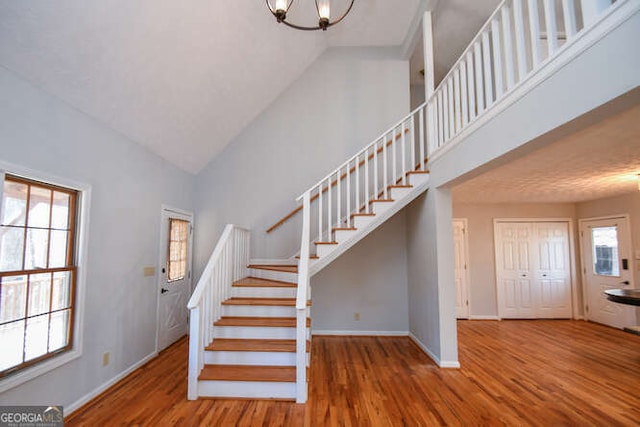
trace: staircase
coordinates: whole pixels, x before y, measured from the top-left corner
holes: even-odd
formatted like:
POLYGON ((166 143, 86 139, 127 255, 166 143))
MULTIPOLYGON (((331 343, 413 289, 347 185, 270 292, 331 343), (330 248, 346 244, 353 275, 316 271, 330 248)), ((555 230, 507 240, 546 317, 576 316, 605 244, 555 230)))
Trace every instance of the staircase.
POLYGON ((310 278, 429 188, 426 153, 434 160, 491 117, 488 112, 506 108, 523 91, 554 72, 551 60, 562 64, 582 49, 581 40, 586 37, 603 37, 607 32, 607 20, 619 22, 636 12, 640 2, 625 0, 593 2, 595 9, 585 8, 591 2, 581 2, 582 8, 577 8, 574 0, 562 1, 562 21, 565 40, 560 43, 557 9, 552 1, 537 2, 518 0, 504 0, 437 88, 428 83, 431 92, 427 101, 302 194, 297 200, 302 206, 277 223, 270 231, 301 210, 302 216, 300 252, 274 265, 250 265, 249 231, 234 225, 227 225, 219 240, 188 304, 190 319, 188 398, 209 397, 295 399, 299 404, 307 401, 307 371, 310 361, 310 278), (601 35, 589 32, 603 22, 601 35), (542 49, 543 31, 545 35, 546 52, 542 49), (528 16, 529 28, 526 32, 525 20, 528 16), (579 9, 583 16, 577 20, 579 9))

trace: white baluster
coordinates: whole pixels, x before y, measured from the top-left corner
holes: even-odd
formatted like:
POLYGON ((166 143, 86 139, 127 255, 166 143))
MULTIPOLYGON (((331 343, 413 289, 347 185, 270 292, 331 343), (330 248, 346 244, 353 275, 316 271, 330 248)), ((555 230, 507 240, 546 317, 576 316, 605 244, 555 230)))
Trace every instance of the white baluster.
POLYGON ((330 175, 328 179, 328 186, 327 209, 327 241, 332 241, 332 213, 333 215, 332 206, 332 176, 330 175))
POLYGON ((460 71, 461 67, 459 67, 454 70, 453 79, 454 111, 454 129, 453 134, 456 135, 461 129, 462 124, 461 123, 461 104, 460 95, 461 91, 460 84, 460 71))
MULTIPOLYGON (((386 134, 383 138, 383 145, 382 149, 383 155, 383 170, 384 192, 384 198, 388 200, 388 184, 389 186, 388 177, 388 162, 387 149, 387 145, 386 134)), ((391 137, 393 140, 393 135, 392 133, 391 137)))
POLYGON ((410 159, 411 162, 410 167, 412 171, 416 166, 416 158, 415 160, 416 149, 415 142, 416 138, 415 131, 414 116, 411 116, 409 120, 410 120, 410 134, 411 138, 410 139, 411 143, 410 146, 411 150, 410 151, 411 155, 410 159))
POLYGON ((449 116, 448 111, 449 113, 448 81, 445 81, 442 86, 442 91, 441 89, 442 94, 443 104, 442 108, 443 112, 443 120, 442 124, 443 128, 443 144, 447 142, 450 138, 449 129, 449 116))
POLYGON ((322 242, 323 224, 323 183, 321 182, 318 187, 318 240, 322 242))
MULTIPOLYGON (((425 170, 425 143, 426 145, 425 135, 424 116, 427 108, 422 108, 424 109, 419 110, 419 119, 420 137, 419 141, 420 147, 420 170, 425 170)), ((386 171, 386 155, 385 158, 385 182, 387 182, 386 171)), ((385 192, 387 187, 385 185, 385 192)))
POLYGON ((500 26, 497 18, 493 18, 491 25, 492 31, 491 30, 493 53, 493 66, 495 82, 496 100, 500 99, 503 93, 503 77, 502 72, 503 68, 502 63, 502 52, 500 30, 500 26))
POLYGON ((406 143, 405 134, 406 136, 405 127, 405 123, 403 123, 402 126, 402 133, 401 142, 402 154, 401 159, 402 163, 401 167, 402 171, 402 181, 403 185, 406 185, 406 170, 407 172, 406 165, 406 143))
POLYGON ((469 122, 473 121, 473 120, 477 115, 477 107, 475 97, 475 80, 474 73, 473 54, 471 51, 467 54, 466 63, 468 86, 468 93, 469 115, 469 122))
POLYGON ((364 154, 364 158, 365 164, 364 162, 365 186, 365 208, 364 213, 369 213, 370 212, 369 207, 370 196, 369 189, 369 161, 368 148, 366 148, 364 154))
POLYGON ((527 53, 525 39, 524 20, 522 6, 522 0, 513 0, 514 24, 516 43, 516 52, 518 60, 518 81, 523 80, 527 73, 527 53))
POLYGON ((397 149, 396 128, 394 128, 392 135, 392 142, 391 146, 392 152, 392 161, 393 183, 395 184, 398 177, 397 172, 397 149))
POLYGON ((513 62, 514 58, 513 54, 511 20, 511 8, 505 3, 501 11, 502 25, 504 43, 505 59, 504 57, 505 64, 506 82, 507 90, 511 89, 514 84, 514 71, 513 62))
POLYGON ((491 59, 490 42, 488 30, 482 33, 482 49, 484 70, 485 96, 485 104, 487 108, 493 103, 493 89, 492 68, 491 59))
POLYGON ((483 89, 482 61, 481 45, 477 41, 474 45, 474 58, 475 68, 476 92, 477 114, 480 115, 485 109, 483 89))
POLYGON ((469 112, 468 107, 468 93, 467 88, 468 84, 467 77, 467 63, 466 59, 460 62, 460 79, 461 95, 460 93, 461 101, 461 129, 465 127, 469 121, 468 116, 469 112))
POLYGON ((558 45, 558 40, 557 21, 555 7, 555 0, 545 0, 544 5, 545 21, 547 37, 548 57, 550 57, 554 54, 557 49, 558 45))
POLYGON ((439 90, 436 97, 438 112, 437 110, 438 118, 437 122, 438 128, 438 147, 441 147, 444 143, 444 132, 443 101, 443 91, 439 90))
POLYGON ((350 162, 348 162, 346 166, 346 227, 351 227, 351 220, 350 216, 351 212, 351 181, 350 162))
POLYGON ((576 17, 575 7, 574 4, 574 0, 562 0, 563 12, 564 24, 566 37, 567 41, 577 32, 576 17))
POLYGON ((359 156, 356 156, 355 161, 355 182, 356 186, 355 197, 355 212, 357 213, 359 212, 360 202, 360 185, 359 160, 359 156))
POLYGON ((449 77, 447 84, 448 111, 448 131, 449 139, 453 138, 455 131, 455 120, 454 107, 453 80, 449 77))
POLYGON ((342 227, 342 199, 341 184, 342 178, 341 173, 341 169, 338 169, 337 176, 337 198, 336 196, 337 204, 337 214, 336 218, 338 227, 342 227))
POLYGON ((378 167, 377 140, 373 147, 373 155, 374 177, 374 181, 373 179, 374 187, 374 198, 378 199, 378 178, 379 176, 378 171, 378 167))
POLYGON ((536 69, 541 60, 541 53, 540 30, 540 26, 538 6, 538 0, 528 0, 529 20, 530 39, 532 56, 532 68, 536 69))

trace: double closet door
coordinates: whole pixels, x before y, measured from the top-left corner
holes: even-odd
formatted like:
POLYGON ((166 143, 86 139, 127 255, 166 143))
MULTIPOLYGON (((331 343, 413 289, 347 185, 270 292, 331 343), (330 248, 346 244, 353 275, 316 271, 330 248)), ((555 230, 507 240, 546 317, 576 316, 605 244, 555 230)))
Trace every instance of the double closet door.
POLYGON ((498 312, 500 318, 572 318, 571 284, 568 222, 505 222, 495 221, 495 236, 498 312))

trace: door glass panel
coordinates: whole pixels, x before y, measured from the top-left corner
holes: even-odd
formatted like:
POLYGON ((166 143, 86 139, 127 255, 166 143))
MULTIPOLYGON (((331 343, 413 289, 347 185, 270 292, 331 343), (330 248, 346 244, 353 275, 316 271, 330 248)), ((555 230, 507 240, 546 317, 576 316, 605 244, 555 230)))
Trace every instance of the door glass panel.
POLYGON ((592 227, 593 269, 595 275, 620 277, 619 264, 618 247, 617 226, 607 226, 605 227, 592 227))
POLYGON ((184 278, 186 273, 187 250, 189 222, 182 220, 170 218, 169 235, 168 262, 168 273, 167 280, 170 282, 180 280, 184 278))

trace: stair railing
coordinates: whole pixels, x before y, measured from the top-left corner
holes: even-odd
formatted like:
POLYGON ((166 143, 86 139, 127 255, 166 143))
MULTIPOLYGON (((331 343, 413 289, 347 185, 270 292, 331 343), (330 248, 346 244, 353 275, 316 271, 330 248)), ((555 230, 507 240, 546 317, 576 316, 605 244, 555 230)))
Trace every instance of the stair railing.
POLYGON ((221 318, 222 302, 231 297, 232 283, 246 276, 249 263, 250 231, 231 224, 227 224, 204 270, 188 303, 187 307, 190 311, 189 354, 188 379, 188 400, 195 400, 198 396, 198 376, 203 368, 205 347, 210 344, 214 336, 214 322, 221 318))
POLYGON ((628 0, 562 0, 561 4, 555 0, 504 0, 493 13, 454 65, 443 79, 427 101, 429 113, 429 156, 433 157, 437 150, 443 147, 497 103, 520 86, 592 27, 609 11, 628 0))
POLYGON ((296 200, 302 203, 303 218, 296 304, 297 318, 296 349, 297 383, 297 403, 304 403, 307 398, 306 366, 307 319, 309 311, 307 304, 310 294, 309 258, 312 230, 317 231, 317 239, 326 242, 332 241, 334 228, 352 228, 354 215, 371 215, 372 200, 390 200, 389 187, 407 185, 407 174, 413 171, 426 171, 426 152, 425 103, 384 132, 377 138, 301 195, 296 200), (315 200, 317 204, 310 205, 315 200))

